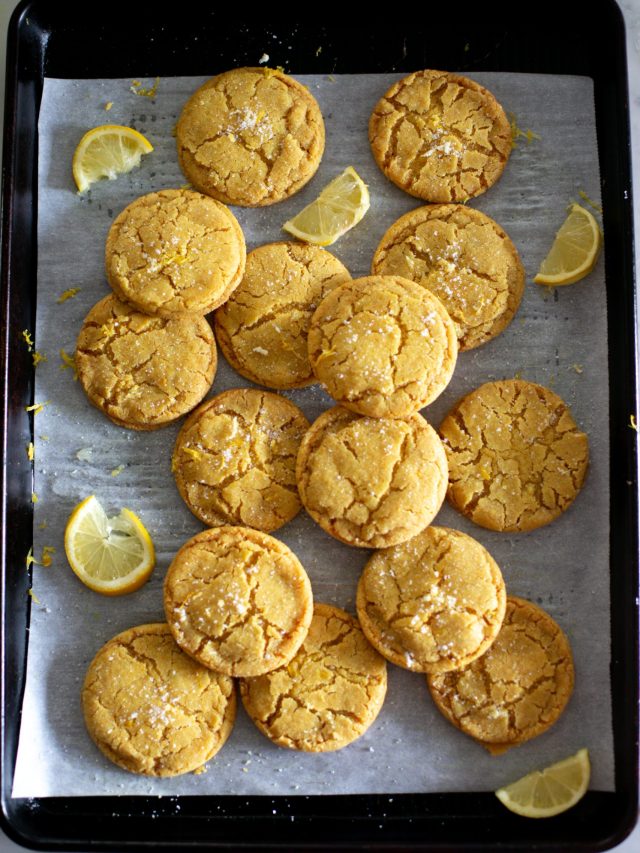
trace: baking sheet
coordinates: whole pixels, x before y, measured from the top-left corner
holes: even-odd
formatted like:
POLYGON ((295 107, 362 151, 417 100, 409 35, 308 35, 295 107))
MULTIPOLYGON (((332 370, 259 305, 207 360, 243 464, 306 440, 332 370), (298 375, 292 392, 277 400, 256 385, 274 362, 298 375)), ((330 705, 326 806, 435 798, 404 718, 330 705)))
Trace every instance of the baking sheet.
MULTIPOLYGON (((460 356, 451 385, 424 413, 436 427, 454 401, 484 381, 517 375, 550 386, 568 402, 578 423, 589 434, 592 462, 585 489, 569 511, 554 524, 528 534, 498 534, 478 528, 445 505, 435 522, 463 530, 485 544, 501 566, 509 592, 538 602, 563 626, 573 645, 577 675, 574 695, 564 716, 547 734, 496 758, 448 724, 432 704, 423 677, 389 665, 389 691, 380 717, 362 738, 338 753, 312 756, 275 747, 257 731, 240 707, 234 733, 203 774, 160 780, 134 776, 111 765, 91 743, 82 723, 79 695, 86 668, 96 651, 118 631, 143 622, 161 620, 163 575, 178 547, 203 528, 180 501, 170 470, 170 456, 179 424, 151 433, 136 433, 116 427, 89 404, 59 352, 71 354, 85 314, 109 290, 103 272, 104 242, 113 216, 142 193, 186 183, 177 164, 172 131, 184 101, 205 78, 163 78, 153 99, 137 95, 132 80, 45 80, 39 125, 38 294, 35 348, 48 358, 37 365, 35 403, 47 403, 35 417, 34 556, 40 560, 45 546, 53 548, 51 566, 35 565, 26 687, 13 795, 19 797, 132 794, 286 794, 387 793, 489 790, 587 745, 593 762, 592 789, 614 790, 609 670, 609 578, 608 371, 603 260, 584 282, 552 292, 530 281, 564 217, 566 205, 582 192, 599 201, 599 181, 592 80, 580 77, 469 72, 469 76, 491 89, 524 132, 531 128, 537 137, 520 136, 504 175, 496 186, 470 204, 495 218, 513 238, 530 277, 522 305, 511 326, 493 342, 460 356), (159 564, 147 586, 130 596, 108 600, 81 586, 65 562, 62 535, 68 515, 78 501, 92 492, 112 511, 126 504, 141 516, 155 542, 159 564), (155 149, 136 171, 77 195, 69 167, 75 146, 87 128, 104 123, 129 124, 148 136, 155 149), (75 298, 57 302, 67 288, 80 288, 75 298)), ((369 152, 366 131, 370 109, 398 75, 298 76, 318 99, 326 121, 327 145, 320 169, 310 184, 290 200, 262 209, 234 209, 251 247, 285 237, 280 226, 347 165, 353 165, 370 187, 372 206, 362 223, 331 247, 355 277, 368 273, 373 250, 391 222, 421 203, 397 189, 381 175, 369 152)), ((369 552, 333 541, 303 513, 275 534, 296 552, 310 575, 315 598, 354 610, 355 587, 369 552)), ((332 403, 319 386, 287 393, 312 420, 332 403)), ((229 387, 249 385, 221 360, 211 396, 229 387)))

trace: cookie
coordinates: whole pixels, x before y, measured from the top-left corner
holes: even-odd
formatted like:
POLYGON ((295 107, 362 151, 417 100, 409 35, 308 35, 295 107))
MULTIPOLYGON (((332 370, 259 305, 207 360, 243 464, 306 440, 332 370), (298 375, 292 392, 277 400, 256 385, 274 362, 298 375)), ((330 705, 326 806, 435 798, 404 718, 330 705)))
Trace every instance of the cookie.
POLYGON ((512 532, 528 531, 550 523, 568 509, 582 488, 587 472, 589 456, 588 438, 576 425, 566 404, 553 391, 533 383, 515 379, 488 383, 472 391, 455 406, 441 424, 440 432, 446 448, 449 467, 448 499, 453 506, 478 525, 492 530, 512 532))
POLYGON ((191 97, 183 108, 176 129, 176 138, 179 163, 188 180, 199 190, 225 203, 250 207, 268 205, 288 197, 303 187, 316 172, 324 150, 325 135, 323 119, 318 103, 307 88, 281 71, 263 67, 234 69, 220 74, 203 84, 191 97))
POLYGON ((215 341, 211 328, 205 319, 197 316, 168 319, 148 316, 123 303, 112 294, 95 304, 85 319, 76 344, 75 363, 79 380, 91 403, 118 425, 137 430, 150 430, 165 426, 194 408, 208 392, 214 379, 217 363, 215 341))
POLYGON ((337 286, 351 279, 348 271, 340 261, 327 251, 317 246, 298 243, 279 242, 261 246, 249 253, 244 278, 230 298, 215 314, 216 339, 227 361, 243 376, 252 381, 270 388, 281 389, 300 387, 315 381, 309 362, 306 343, 311 316, 322 298, 337 286))
POLYGON ((244 270, 246 254, 244 235, 235 217, 226 206, 198 192, 178 189, 168 189, 140 197, 127 206, 112 223, 106 242, 105 259, 106 276, 111 287, 118 297, 144 313, 164 317, 173 317, 188 314, 205 315, 224 302, 241 280, 244 270))
POLYGON ((245 709, 259 730, 279 746, 310 752, 323 752, 341 749, 360 737, 372 724, 382 707, 386 692, 387 682, 385 661, 368 643, 356 619, 337 607, 325 604, 316 604, 309 632, 300 649, 288 665, 266 675, 240 681, 240 692, 245 709))
POLYGON ((232 679, 203 667, 181 652, 176 645, 166 624, 156 623, 134 627, 115 636, 98 652, 89 667, 82 691, 82 706, 87 730, 98 747, 112 762, 131 772, 158 777, 174 776, 196 770, 217 753, 231 733, 236 713, 236 697, 232 679))
POLYGON ((509 596, 503 625, 496 639, 487 652, 464 669, 447 673, 427 676, 428 687, 438 708, 449 721, 495 754, 542 734, 558 720, 569 700, 574 686, 574 669, 570 645, 563 631, 546 612, 529 601, 509 596))
POLYGON ((210 526, 229 522, 253 527, 267 532, 277 529, 292 519, 301 508, 295 473, 296 459, 301 440, 310 424, 298 407, 284 397, 268 392, 246 388, 228 390, 202 404, 185 422, 176 440, 173 457, 172 468, 179 492, 189 508, 201 521, 210 526))
POLYGON ((287 546, 267 534, 247 528, 227 526, 205 531, 192 538, 179 550, 168 569, 164 584, 164 604, 167 621, 175 640, 182 650, 216 672, 232 676, 253 676, 262 674, 288 663, 303 642, 311 622, 313 605, 310 581, 300 562, 287 546))
POLYGON ((505 586, 499 567, 485 548, 471 537, 457 530, 430 526, 409 541, 374 553, 365 566, 357 589, 357 614, 364 633, 375 648, 392 663, 416 672, 440 673, 463 668, 485 652, 497 636, 504 617, 506 602, 505 586))
POLYGON ((432 521, 444 500, 447 483, 446 455, 438 435, 419 413, 405 419, 379 419, 359 417, 345 408, 337 406, 323 413, 313 424, 303 439, 298 455, 296 473, 301 500, 310 516, 329 534, 350 545, 369 548, 386 548, 412 538, 432 521))
POLYGON ((488 90, 470 79, 460 75, 436 70, 424 70, 413 73, 394 84, 375 106, 369 121, 369 139, 374 158, 385 176, 407 193, 430 202, 461 202, 480 195, 500 178, 510 155, 512 147, 511 127, 502 107, 488 90))
POLYGON ((375 252, 371 268, 372 274, 402 276, 426 287, 440 299, 454 322, 461 351, 472 349, 492 339, 507 327, 519 306, 524 291, 525 273, 516 248, 504 230, 489 216, 467 205, 425 205, 400 217, 385 233, 375 252))
POLYGON ((314 374, 336 401, 351 410, 370 417, 407 417, 433 401, 449 383, 455 367, 458 349, 455 327, 442 303, 425 288, 399 276, 369 276, 341 285, 324 298, 311 319, 308 340, 309 358, 314 374))

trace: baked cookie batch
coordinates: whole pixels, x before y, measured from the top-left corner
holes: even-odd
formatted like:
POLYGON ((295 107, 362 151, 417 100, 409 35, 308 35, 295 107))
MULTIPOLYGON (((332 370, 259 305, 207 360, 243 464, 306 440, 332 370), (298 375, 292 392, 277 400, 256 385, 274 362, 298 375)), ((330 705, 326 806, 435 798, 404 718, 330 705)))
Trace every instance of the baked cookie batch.
POLYGON ((240 68, 220 74, 201 86, 186 103, 175 130, 179 162, 194 189, 166 189, 135 200, 115 218, 106 241, 106 276, 113 291, 88 313, 78 339, 75 363, 88 399, 117 425, 136 430, 158 429, 187 414, 174 446, 172 468, 179 496, 207 528, 178 549, 164 583, 165 623, 133 627, 110 640, 91 662, 82 693, 85 721, 95 743, 116 765, 137 773, 164 777, 198 769, 220 749, 231 732, 236 710, 234 678, 246 711, 260 731, 279 746, 315 753, 343 748, 364 733, 380 712, 387 688, 387 661, 424 676, 436 706, 453 725, 495 754, 545 732, 560 716, 572 693, 574 674, 570 644, 559 626, 538 605, 507 594, 500 568, 485 547, 464 532, 431 525, 445 499, 474 523, 490 530, 517 533, 549 524, 568 508, 584 484, 589 443, 556 393, 521 379, 490 382, 464 396, 436 431, 421 413, 451 381, 459 353, 485 344, 507 327, 521 302, 526 277, 517 250, 505 231, 487 215, 463 204, 493 186, 506 166, 511 148, 510 124, 492 94, 468 78, 440 71, 417 71, 392 86, 373 109, 368 129, 373 157, 389 181, 427 203, 397 220, 384 234, 372 259, 371 274, 354 280, 342 263, 324 248, 284 241, 256 247, 247 257, 242 230, 228 205, 265 206, 287 198, 313 177, 324 151, 324 123, 311 92, 283 72, 265 68, 240 68), (344 543, 371 551, 357 587, 357 618, 334 606, 314 602, 310 579, 294 553, 273 534, 303 508, 324 531, 344 543), (301 387, 319 381, 336 402, 313 423, 280 391, 301 387), (205 400, 216 372, 216 341, 232 368, 262 389, 237 387, 205 400))

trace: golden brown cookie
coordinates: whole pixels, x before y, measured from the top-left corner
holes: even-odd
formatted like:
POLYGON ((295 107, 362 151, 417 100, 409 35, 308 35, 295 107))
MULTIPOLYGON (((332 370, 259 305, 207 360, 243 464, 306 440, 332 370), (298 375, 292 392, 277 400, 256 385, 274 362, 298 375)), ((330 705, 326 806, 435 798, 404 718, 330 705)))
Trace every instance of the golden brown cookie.
POLYGON ((260 675, 288 663, 303 642, 312 619, 313 603, 310 581, 300 562, 287 546, 265 533, 242 527, 222 527, 202 532, 191 539, 178 551, 167 572, 164 585, 164 604, 167 621, 174 637, 181 649, 204 665, 225 675, 240 676, 260 675))
POLYGON ((432 202, 464 201, 483 193, 500 178, 512 150, 511 128, 503 109, 490 92, 472 80, 456 74, 433 70, 425 70, 413 73, 394 84, 375 106, 369 122, 369 139, 375 160, 387 178, 411 195, 432 202))
POLYGON ((357 613, 364 633, 375 648, 392 663, 416 672, 440 673, 463 668, 484 653, 495 639, 504 618, 506 599, 505 585, 499 567, 485 548, 470 536, 452 529, 430 526, 409 541, 374 553, 367 563, 360 579, 357 592, 357 613))
POLYGON ((385 661, 368 643, 356 619, 337 607, 325 604, 316 604, 308 635, 298 652, 288 665, 266 675, 240 681, 240 692, 245 709, 261 732, 279 746, 310 752, 323 752, 341 749, 360 737, 371 725, 380 711, 385 697, 387 682, 385 661))
POLYGON ((571 650, 566 636, 549 614, 529 601, 509 596, 503 625, 496 639, 486 653, 461 671, 426 676, 429 689, 438 708, 450 722, 485 746, 491 753, 498 754, 541 734, 557 721, 569 701, 574 686, 574 670, 571 650))
POLYGON ((147 316, 110 294, 95 305, 85 319, 77 341, 75 363, 79 379, 90 401, 118 425, 138 430, 150 430, 165 426, 194 408, 207 393, 214 379, 217 362, 215 342, 211 328, 205 319, 198 316, 169 319, 147 316))
POLYGON ((472 391, 455 406, 441 424, 440 432, 446 448, 449 467, 449 486, 447 496, 453 506, 480 526, 493 530, 512 532, 532 530, 553 521, 570 506, 582 487, 588 469, 589 451, 587 436, 578 429, 566 404, 553 391, 533 383, 515 379, 488 383, 472 391))
POLYGON ((127 206, 112 223, 106 242, 105 261, 107 280, 117 296, 144 313, 164 317, 208 313, 224 302, 239 283, 244 271, 246 252, 243 232, 234 216, 226 206, 200 193, 181 189, 169 189, 142 196, 127 206))
POLYGON ((349 282, 335 289, 324 298, 311 319, 308 341, 309 360, 314 373, 334 399, 347 408, 370 417, 407 417, 433 401, 449 383, 455 367, 458 349, 455 326, 441 302, 425 288, 399 276, 369 276, 349 282))
POLYGON ((323 413, 313 424, 303 439, 298 456, 296 473, 301 500, 310 516, 329 534, 350 545, 371 548, 385 548, 410 539, 430 523, 437 513, 444 499, 447 483, 446 455, 437 434, 419 413, 404 419, 377 419, 360 417, 338 405, 323 413))
POLYGON ((196 770, 217 753, 231 733, 236 713, 236 697, 232 678, 211 671, 196 662, 177 648, 167 624, 157 623, 134 627, 115 636, 98 652, 89 667, 82 691, 82 703, 85 721, 89 734, 99 748, 112 762, 131 772, 160 777, 173 776, 196 770))
POLYGON ((172 467, 179 492, 189 508, 202 521, 210 527, 229 522, 250 526, 267 532, 277 529, 292 519, 301 508, 295 477, 296 459, 301 440, 310 424, 298 407, 280 395, 254 389, 230 389, 202 404, 185 422, 177 438, 173 456, 172 467))
POLYGON ((461 351, 468 350, 487 342, 501 332, 511 321, 520 303, 524 289, 525 273, 516 248, 504 230, 489 216, 471 207, 451 204, 423 206, 402 216, 387 230, 376 250, 371 267, 372 274, 402 276, 426 287, 441 300, 455 324, 461 351))
POLYGON ((248 255, 244 279, 229 299, 215 314, 215 332, 218 343, 228 362, 243 376, 254 382, 271 388, 284 389, 303 386, 315 381, 308 359, 307 340, 310 318, 320 301, 333 289, 351 278, 343 264, 329 252, 317 246, 297 243, 279 242, 260 246, 248 255))
POLYGON ((263 67, 234 69, 220 74, 203 84, 190 98, 183 109, 176 128, 178 159, 183 172, 196 188, 225 203, 251 207, 271 204, 292 195, 304 186, 316 172, 324 150, 325 133, 322 116, 318 103, 307 88, 281 71, 263 67))

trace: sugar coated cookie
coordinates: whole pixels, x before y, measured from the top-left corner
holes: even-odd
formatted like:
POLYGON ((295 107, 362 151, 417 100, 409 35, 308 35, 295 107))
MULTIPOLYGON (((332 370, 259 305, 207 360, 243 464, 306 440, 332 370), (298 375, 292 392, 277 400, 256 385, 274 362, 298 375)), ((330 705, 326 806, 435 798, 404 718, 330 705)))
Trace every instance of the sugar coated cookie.
POLYGON ((215 342, 211 328, 205 319, 197 316, 168 319, 147 316, 109 294, 95 305, 85 319, 77 341, 75 363, 79 380, 90 401, 118 425, 139 430, 150 430, 164 426, 194 408, 208 392, 214 379, 217 362, 215 342))
POLYGON ((512 150, 511 127, 503 109, 490 92, 472 80, 456 74, 433 70, 425 70, 413 73, 394 84, 375 106, 369 122, 369 138, 374 158, 387 178, 411 195, 432 202, 464 201, 483 193, 500 178, 512 150))
POLYGON ((440 508, 446 492, 447 478, 446 454, 437 434, 419 413, 405 419, 380 419, 360 417, 339 405, 323 413, 313 424, 303 439, 298 456, 296 473, 301 499, 309 515, 329 534, 350 545, 373 548, 385 548, 410 539, 430 523, 440 508))
POLYGON ((515 379, 488 383, 471 392, 456 405, 441 424, 440 433, 444 441, 449 464, 448 498, 453 506, 480 526, 493 530, 513 532, 532 530, 553 521, 570 506, 582 487, 587 472, 589 455, 587 436, 578 429, 565 403, 553 391, 533 383, 515 379))
POLYGON ((265 533, 242 527, 221 527, 202 532, 191 539, 178 551, 167 572, 164 585, 164 602, 166 617, 172 633, 180 648, 204 665, 218 672, 234 676, 255 676, 282 666, 292 658, 305 638, 312 618, 313 605, 310 581, 300 562, 287 546, 265 533))
POLYGON ((202 404, 185 422, 177 438, 173 456, 172 467, 179 492, 189 508, 202 521, 210 527, 229 522, 250 526, 267 532, 277 529, 292 519, 301 508, 296 482, 296 459, 301 440, 310 424, 298 407, 280 395, 255 389, 230 389, 202 404))
POLYGON ((497 754, 541 734, 557 721, 569 701, 574 686, 574 670, 571 650, 566 636, 553 619, 543 610, 529 601, 510 596, 507 600, 506 615, 498 636, 487 652, 462 670, 427 677, 429 689, 438 708, 450 722, 478 741, 491 752, 497 754))
POLYGON ((227 360, 241 375, 258 384, 277 389, 300 387, 315 381, 308 359, 307 340, 310 318, 322 298, 339 285, 350 280, 349 272, 340 261, 327 251, 317 246, 298 243, 280 242, 260 246, 248 254, 244 278, 230 298, 215 314, 215 332, 218 343, 227 360))
POLYGON ((316 604, 309 632, 302 646, 288 665, 266 675, 241 681, 240 690, 245 709, 261 732, 279 746, 310 752, 323 752, 341 749, 360 737, 371 725, 381 709, 385 697, 387 682, 385 661, 368 643, 356 619, 337 607, 324 604, 316 604))
POLYGON ((196 188, 225 203, 252 207, 271 204, 290 196, 304 186, 316 172, 324 150, 325 133, 320 107, 308 89, 281 71, 263 67, 232 69, 210 79, 193 94, 184 107, 176 128, 178 158, 183 172, 196 188))
POLYGON ((243 232, 234 216, 226 206, 205 195, 188 190, 170 189, 142 196, 126 207, 115 219, 109 231, 106 243, 105 264, 107 278, 116 295, 144 313, 165 317, 188 314, 206 314, 224 302, 241 280, 244 270, 246 254, 243 232))
POLYGON ((357 613, 363 630, 372 645, 391 662, 413 671, 439 673, 463 668, 484 653, 495 639, 504 618, 506 599, 505 585, 498 565, 480 543, 462 532, 446 528, 430 526, 409 541, 375 553, 367 563, 359 582, 357 593, 357 613))
POLYGON ((308 341, 309 360, 314 373, 334 399, 347 408, 370 417, 406 417, 433 401, 449 383, 455 367, 458 349, 455 326, 440 300, 423 287, 399 276, 369 276, 349 282, 335 289, 324 298, 311 319, 308 341))
POLYGON ((423 206, 402 216, 386 232, 376 250, 371 269, 373 274, 402 276, 426 287, 441 300, 455 324, 460 350, 468 350, 487 342, 501 332, 511 321, 521 301, 525 282, 525 273, 516 248, 504 230, 489 216, 471 207, 451 204, 423 206))
POLYGON ((167 624, 158 623, 138 626, 118 634, 99 650, 89 667, 82 691, 82 706, 88 732, 98 747, 112 762, 131 772, 160 777, 173 776, 196 770, 217 753, 231 733, 236 713, 236 697, 232 679, 210 670, 191 659, 177 648, 167 624))

